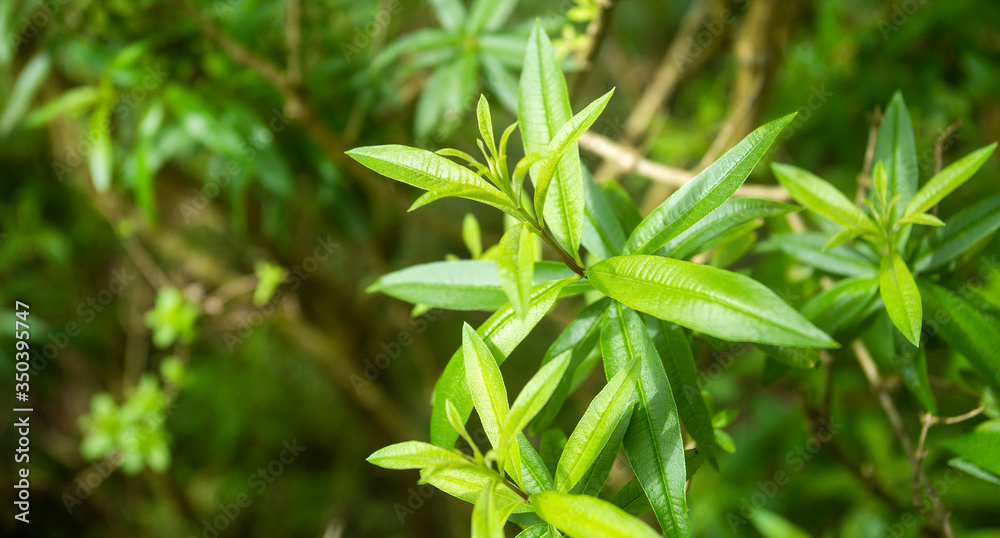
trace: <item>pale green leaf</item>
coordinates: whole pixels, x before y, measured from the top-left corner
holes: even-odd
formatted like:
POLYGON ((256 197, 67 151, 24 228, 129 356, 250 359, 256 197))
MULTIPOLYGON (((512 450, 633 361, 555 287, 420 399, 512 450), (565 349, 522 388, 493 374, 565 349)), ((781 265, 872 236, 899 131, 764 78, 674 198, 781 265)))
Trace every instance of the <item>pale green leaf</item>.
POLYGON ((730 197, 745 180, 785 126, 794 119, 794 113, 768 123, 757 129, 672 195, 641 222, 628 239, 625 249, 625 253, 652 254, 721 205, 730 197))
POLYGON ((809 534, 780 516, 772 512, 758 508, 753 511, 750 516, 751 521, 756 529, 765 538, 811 538, 809 534))
POLYGON ((621 419, 632 407, 636 400, 636 389, 635 378, 640 365, 636 362, 620 370, 594 398, 567 441, 557 466, 555 474, 555 489, 565 492, 571 490, 597 458, 617 427, 621 419))
MULTIPOLYGON (((572 116, 566 83, 553 51, 550 40, 537 21, 529 38, 519 85, 518 118, 526 154, 545 151, 559 130, 572 116)), ((572 144, 564 153, 555 172, 546 198, 543 212, 537 216, 547 222, 556 240, 574 255, 578 250, 582 235, 584 215, 584 200, 581 165, 576 144, 572 144)), ((531 177, 537 182, 541 163, 536 163, 531 169, 531 177)))
POLYGON ((431 444, 415 441, 409 441, 388 446, 377 451, 368 457, 366 461, 387 469, 420 469, 433 466, 441 466, 466 465, 470 463, 467 458, 453 451, 444 449, 431 444))
POLYGON ((915 214, 910 214, 903 217, 899 222, 900 225, 913 224, 938 227, 946 225, 942 220, 932 214, 924 213, 917 213, 915 214))
POLYGON ((791 165, 774 163, 771 168, 779 182, 787 190, 794 200, 812 211, 848 228, 875 231, 875 225, 868 216, 833 185, 813 174, 803 169, 791 165))
POLYGON ((471 538, 505 538, 503 527, 504 522, 497 510, 494 494, 494 487, 487 487, 482 490, 473 509, 471 521, 471 538))
POLYGON ((623 442, 624 437, 629 427, 634 410, 630 409, 620 420, 612 435, 594 462, 569 493, 598 496, 604 487, 615 463, 623 442))
POLYGON ((466 10, 461 0, 429 0, 441 25, 447 30, 455 30, 459 28, 466 19, 466 10))
MULTIPOLYGON (((9 135, 28 110, 35 96, 51 70, 52 62, 52 55, 47 49, 43 49, 30 58, 21 70, 9 93, 6 97, 6 104, 0 117, 0 136, 5 137, 9 135)), ((10 36, 3 37, 9 40, 10 36)))
POLYGON ((466 31, 473 36, 483 30, 495 30, 501 27, 507 20, 519 1, 517 0, 475 0, 472 5, 466 24, 466 31))
POLYGON ((97 191, 104 192, 110 188, 112 180, 114 164, 110 121, 114 100, 110 98, 105 98, 101 105, 93 112, 90 118, 90 130, 93 146, 88 157, 88 162, 92 181, 97 191))
POLYGON ((512 405, 501 429, 500 448, 505 448, 509 442, 527 426, 547 402, 552 393, 562 378, 570 362, 573 351, 568 349, 560 355, 541 367, 525 386, 512 405))
POLYGON ((519 315, 523 317, 527 315, 534 275, 534 242, 528 223, 521 223, 513 226, 507 230, 500 241, 497 262, 499 280, 507 296, 519 315))
POLYGON ((920 293, 912 275, 907 267, 905 261, 894 252, 882 259, 879 286, 882 299, 890 318, 903 335, 915 346, 919 347, 922 318, 922 306, 920 293))
POLYGON ((530 501, 541 518, 571 536, 594 538, 657 538, 661 536, 640 520, 630 515, 623 510, 608 502, 591 496, 569 494, 552 491, 540 493, 532 496, 530 501))
MULTIPOLYGON (((370 293, 379 292, 413 304, 423 304, 433 308, 456 310, 496 310, 509 302, 498 276, 498 265, 496 261, 486 260, 459 260, 436 262, 412 266, 405 269, 384 275, 369 286, 366 291, 370 293)), ((534 285, 570 277, 575 274, 563 264, 555 262, 535 262, 533 272, 534 285)), ((562 289, 560 296, 565 297, 582 293, 592 289, 588 281, 578 280, 562 289)))
POLYGON ((588 278, 596 289, 634 309, 706 334, 733 341, 743 341, 779 345, 813 347, 837 347, 836 342, 807 321, 769 289, 746 276, 711 267, 656 256, 633 255, 615 257, 599 262, 587 270, 588 278))
POLYGON ((466 323, 463 327, 463 351, 466 380, 473 403, 492 446, 502 454, 500 442, 500 432, 509 412, 509 407, 505 385, 496 360, 482 339, 472 327, 466 323))
MULTIPOLYGON (((529 315, 525 318, 519 317, 510 305, 499 310, 478 328, 477 332, 490 349, 498 364, 502 363, 513 349, 522 341, 538 322, 554 305, 562 288, 577 278, 572 277, 563 280, 544 283, 533 287, 529 315)), ((435 445, 447 448, 453 447, 458 435, 447 419, 445 401, 450 399, 461 416, 467 419, 474 406, 467 386, 464 367, 463 350, 459 349, 451 358, 437 382, 432 398, 434 403, 431 419, 431 441, 435 445)))
POLYGON ((475 466, 471 466, 427 469, 421 471, 422 482, 430 484, 450 495, 470 503, 475 503, 482 491, 493 484, 496 505, 497 509, 507 513, 511 510, 516 513, 531 512, 531 507, 526 504, 520 495, 504 484, 494 484, 496 474, 480 466, 475 466))
POLYGON ((462 233, 463 240, 473 259, 478 259, 482 253, 482 244, 481 231, 479 223, 475 216, 471 213, 467 213, 464 218, 463 222, 462 233))
POLYGON ((630 464, 647 495, 662 529, 670 536, 689 536, 685 487, 684 448, 679 418, 671 386, 662 362, 644 323, 637 313, 616 301, 611 307, 602 327, 601 342, 606 374, 609 379, 633 365, 641 364, 637 388, 638 403, 624 440, 624 445, 630 464))
POLYGON ((705 217, 664 245, 663 250, 664 254, 673 258, 682 259, 705 250, 707 245, 711 245, 712 241, 736 227, 747 222, 760 218, 781 215, 797 211, 798 207, 773 201, 748 198, 731 198, 705 217))

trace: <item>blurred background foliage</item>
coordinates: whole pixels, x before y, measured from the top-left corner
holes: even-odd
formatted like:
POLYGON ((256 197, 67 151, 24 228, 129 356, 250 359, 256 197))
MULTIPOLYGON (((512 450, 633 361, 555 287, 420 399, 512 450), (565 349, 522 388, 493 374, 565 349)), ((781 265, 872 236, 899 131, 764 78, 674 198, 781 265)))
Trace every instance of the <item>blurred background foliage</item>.
MULTIPOLYGON (((809 169, 853 193, 876 112, 900 88, 913 115, 923 180, 934 172, 936 138, 958 119, 963 123, 943 145, 945 163, 1000 138, 1000 5, 994 2, 902 0, 702 0, 668 2, 594 0, 510 2, 510 18, 459 29, 443 13, 463 1, 349 0, 9 0, 0 4, 0 274, 3 319, 12 327, 14 300, 30 303, 33 350, 32 531, 37 536, 465 536, 469 506, 416 486, 416 474, 384 472, 363 462, 373 449, 408 438, 426 439, 430 389, 459 340, 460 322, 480 323, 486 313, 414 312, 402 302, 363 291, 372 280, 390 270, 455 255, 469 257, 460 233, 466 212, 479 215, 485 251, 503 232, 500 219, 459 199, 407 215, 414 193, 358 168, 342 152, 357 145, 391 143, 474 150, 473 99, 484 90, 494 103, 498 125, 514 121, 512 95, 528 25, 540 17, 563 54, 576 110, 614 85, 618 91, 594 132, 678 169, 695 169, 703 155, 724 149, 766 120, 797 110, 800 114, 770 158, 809 169)), ((769 385, 762 381, 763 357, 747 351, 715 376, 713 349, 702 346, 703 382, 718 407, 740 410, 729 430, 737 451, 721 457, 721 469, 699 471, 690 486, 691 526, 696 536, 786 536, 765 516, 732 524, 746 502, 781 515, 815 536, 916 536, 910 492, 912 470, 855 362, 836 362, 834 406, 834 442, 810 452, 810 427, 800 399, 821 389, 820 372, 803 371, 769 385), (837 458, 859 462, 857 477, 844 470, 837 458), (779 471, 791 477, 786 485, 771 487, 779 471), (887 499, 871 493, 873 479, 889 494, 887 499)), ((964 477, 938 490, 960 536, 1000 536, 1000 519, 996 485, 964 477)), ((818 289, 818 277, 782 255, 754 252, 738 265, 799 306, 818 289)), ((523 383, 580 300, 567 300, 517 349, 504 374, 515 387, 523 383)), ((615 178, 647 210, 671 191, 583 151, 584 163, 602 179, 615 178)), ((940 209, 945 216, 997 190, 1000 172, 995 158, 940 209)), ((892 374, 888 380, 912 433, 919 430, 918 405, 892 374)), ((958 414, 977 404, 959 391, 939 401, 942 415, 958 414)), ((942 479, 949 451, 932 447, 926 464, 931 480, 942 479)), ((571 400, 566 416, 578 416, 602 380, 595 378, 571 400)), ((1000 283, 989 278, 978 294, 1000 308, 1000 283)), ((11 503, 3 504, 4 535, 15 533, 11 503)), ((774 184, 768 166, 760 165, 749 182, 774 184)), ((13 450, 12 420, 3 421, 3 451, 13 450)), ((932 429, 930 446, 963 430, 932 429)), ((937 365, 933 348, 928 359, 933 380, 946 377, 937 365)), ((985 261, 998 252, 996 238, 978 254, 985 261)), ((957 278, 972 277, 984 264, 972 262, 957 278)), ((13 379, 12 361, 2 361, 0 376, 13 379)), ((15 479, 6 464, 0 472, 6 485, 15 479)), ((12 334, 3 332, 0 345, 13 348, 12 334)))

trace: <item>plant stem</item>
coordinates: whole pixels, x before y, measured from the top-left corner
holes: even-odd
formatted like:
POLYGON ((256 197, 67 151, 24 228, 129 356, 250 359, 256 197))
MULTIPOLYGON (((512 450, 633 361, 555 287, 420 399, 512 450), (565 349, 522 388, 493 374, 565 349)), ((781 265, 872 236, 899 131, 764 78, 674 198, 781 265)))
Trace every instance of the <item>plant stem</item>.
POLYGON ((519 204, 518 208, 525 221, 534 227, 536 232, 560 258, 564 264, 582 278, 586 278, 585 269, 579 265, 569 253, 539 224, 537 220, 531 217, 519 204))
POLYGON ((529 497, 527 493, 520 489, 517 485, 513 484, 510 480, 505 477, 501 476, 501 480, 503 484, 523 498, 525 502, 529 502, 529 497))

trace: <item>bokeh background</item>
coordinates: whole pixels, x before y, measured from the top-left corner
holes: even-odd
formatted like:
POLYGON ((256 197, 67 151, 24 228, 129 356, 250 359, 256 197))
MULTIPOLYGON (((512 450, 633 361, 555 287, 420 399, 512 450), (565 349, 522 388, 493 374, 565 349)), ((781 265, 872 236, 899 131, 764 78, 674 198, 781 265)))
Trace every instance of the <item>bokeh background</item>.
MULTIPOLYGON (((355 166, 342 152, 357 145, 392 143, 474 150, 475 122, 466 105, 482 90, 492 100, 498 130, 514 120, 509 108, 525 38, 533 20, 540 17, 564 55, 575 110, 613 86, 618 90, 594 131, 676 169, 695 169, 704 155, 725 148, 765 121, 796 110, 800 114, 769 158, 805 166, 853 194, 873 120, 895 91, 902 90, 913 117, 923 179, 935 169, 935 140, 958 120, 943 149, 946 162, 1000 138, 1000 3, 968 0, 701 0, 672 2, 576 0, 521 2, 492 40, 463 36, 441 51, 392 54, 401 37, 441 25, 430 3, 406 0, 4 0, 0 8, 0 327, 13 327, 14 300, 29 303, 32 341, 31 524, 14 525, 11 495, 15 434, 4 405, 2 535, 93 537, 262 536, 467 536, 469 505, 417 485, 417 473, 383 471, 363 461, 376 448, 407 439, 426 439, 430 390, 460 339, 461 322, 480 323, 487 313, 413 312, 411 305, 364 290, 376 277, 391 270, 452 256, 470 257, 460 234, 466 212, 478 216, 485 246, 494 245, 503 231, 499 215, 458 199, 406 214, 416 192, 355 166)), ((748 354, 705 382, 717 405, 740 410, 730 429, 737 451, 695 477, 690 487, 691 525, 696 536, 756 536, 752 525, 730 524, 745 503, 761 505, 819 536, 865 537, 917 535, 920 525, 907 524, 911 470, 855 363, 837 364, 835 417, 851 425, 835 433, 836 444, 812 450, 798 382, 762 382, 762 358, 748 354), (865 486, 876 469, 888 499, 865 486), (843 456, 859 464, 856 476, 837 463, 843 456), (791 476, 787 484, 771 488, 778 471, 791 476)), ((996 486, 965 478, 940 492, 963 536, 1000 536, 1000 516, 996 486)), ((582 303, 566 300, 515 352, 504 372, 512 386, 525 382, 555 335, 582 303)), ((803 269, 778 254, 754 253, 741 266, 800 305, 814 290, 803 269)), ((602 178, 614 177, 647 210, 671 191, 583 151, 584 162, 602 178)), ((1000 167, 996 158, 940 208, 945 216, 998 189, 1000 167)), ((601 382, 597 378, 570 400, 563 425, 570 426, 601 382)), ((927 464, 932 479, 941 477, 948 454, 933 450, 927 464)), ((6 401, 12 401, 13 360, 0 362, 6 401)), ((761 165, 748 181, 773 185, 769 169, 761 165)), ((13 356, 13 329, 1 330, 0 347, 13 356)), ((896 394, 910 421, 918 408, 910 397, 896 394)), ((942 414, 968 407, 945 399, 942 414)), ((1000 304, 996 285, 983 293, 1000 304)), ((998 252, 996 239, 981 252, 998 252)))

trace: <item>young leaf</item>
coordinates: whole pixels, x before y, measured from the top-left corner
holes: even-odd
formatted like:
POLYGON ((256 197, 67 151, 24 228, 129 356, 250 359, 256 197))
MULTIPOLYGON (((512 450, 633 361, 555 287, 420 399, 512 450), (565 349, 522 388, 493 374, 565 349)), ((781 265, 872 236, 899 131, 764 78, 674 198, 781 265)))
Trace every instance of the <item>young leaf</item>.
POLYGON ((946 225, 942 220, 935 216, 927 213, 916 213, 904 216, 899 222, 900 225, 909 224, 914 224, 938 227, 946 225))
POLYGON ((500 240, 497 263, 499 280, 506 294, 518 315, 525 317, 527 313, 534 274, 534 242, 528 223, 519 223, 508 229, 500 240))
POLYGON ((711 417, 699 383, 697 369, 689 341, 683 330, 676 324, 656 319, 655 323, 658 330, 653 336, 653 343, 658 352, 669 380, 678 412, 688 432, 697 444, 697 448, 711 463, 713 467, 718 468, 711 417))
POLYGON ((472 327, 466 323, 463 327, 463 353, 466 379, 473 403, 492 446, 502 454, 500 439, 501 426, 506 421, 509 411, 506 389, 496 360, 482 339, 472 327))
POLYGON ((526 528, 525 530, 518 534, 516 538, 557 538, 563 536, 554 528, 547 524, 539 524, 526 528))
MULTIPOLYGON (((519 87, 518 118, 526 154, 545 151, 560 128, 570 120, 572 114, 565 79, 554 55, 550 40, 537 21, 529 38, 519 87)), ((554 172, 550 190, 546 197, 544 211, 538 214, 539 219, 546 221, 556 240, 573 254, 578 251, 583 229, 584 201, 581 165, 576 144, 572 144, 560 159, 558 169, 554 172)), ((542 165, 537 162, 531 169, 531 176, 536 182, 542 165)))
MULTIPOLYGON (((422 304, 430 307, 454 310, 496 310, 509 302, 498 275, 498 263, 490 260, 459 260, 427 263, 413 266, 382 276, 367 288, 368 293, 384 293, 392 297, 414 304, 422 304)), ((562 263, 552 262, 534 262, 533 279, 535 284, 573 277, 574 273, 562 263)), ((564 297, 583 293, 592 289, 588 282, 579 280, 563 288, 560 296, 564 297)))
POLYGON ((409 441, 388 446, 377 451, 368 457, 366 461, 387 469, 419 469, 432 466, 440 466, 469 465, 469 460, 463 456, 453 451, 444 449, 434 445, 416 441, 409 441))
POLYGON ((605 486, 622 444, 625 434, 628 429, 634 410, 630 409, 621 419, 609 440, 598 456, 596 460, 569 493, 597 496, 605 486))
POLYGON ((978 202, 964 209, 946 221, 946 225, 929 233, 923 238, 912 265, 915 274, 930 271, 946 265, 957 258, 984 239, 1000 228, 1000 195, 995 195, 978 202))
POLYGON ((624 445, 630 464, 648 497, 661 527, 668 536, 685 536, 690 535, 685 494, 684 448, 679 419, 670 384, 663 365, 644 324, 637 313, 615 301, 612 305, 602 328, 601 341, 606 373, 608 378, 634 364, 641 364, 637 390, 638 404, 624 440, 624 445))
POLYGON ((768 244, 775 246, 788 255, 800 262, 828 273, 849 276, 874 274, 878 272, 878 266, 856 250, 848 246, 843 245, 830 248, 823 248, 828 240, 822 233, 808 232, 800 234, 787 233, 775 235, 768 244))
POLYGON ((532 377, 515 400, 502 426, 499 448, 504 449, 510 441, 525 428, 546 403, 563 376, 569 364, 572 354, 572 350, 566 350, 560 355, 540 368, 538 372, 532 377))
POLYGON ((503 193, 491 184, 470 170, 444 157, 425 150, 397 145, 385 145, 356 148, 347 152, 355 160, 372 170, 389 178, 430 191, 436 191, 452 187, 467 187, 482 195, 478 199, 467 193, 455 195, 465 198, 481 201, 504 211, 514 211, 503 193))
POLYGON ((838 346, 832 339, 807 321, 769 289, 746 276, 711 267, 655 256, 633 255, 613 257, 597 263, 587 270, 588 277, 594 288, 634 309, 706 334, 732 341, 744 341, 778 345, 830 348, 838 346))
POLYGON ((671 240, 713 211, 729 198, 746 179, 756 164, 768 149, 781 131, 796 115, 790 114, 760 127, 672 195, 641 222, 628 239, 625 249, 626 253, 653 254, 671 240))
MULTIPOLYGON (((886 110, 877 134, 874 152, 874 162, 884 164, 886 171, 886 201, 897 200, 891 216, 893 222, 898 221, 917 190, 919 169, 917 159, 914 133, 908 110, 901 93, 897 92, 892 98, 886 110)), ((877 196, 874 188, 869 198, 877 196)))
MULTIPOLYGON (((537 215, 542 215, 545 202, 552 181, 560 167, 561 157, 568 151, 576 151, 576 142, 579 138, 597 119, 603 111, 614 92, 613 89, 594 101, 564 124, 552 138, 546 150, 548 157, 542 163, 535 178, 535 189, 534 207, 537 215)), ((564 246, 572 251, 579 246, 579 239, 575 245, 569 244, 564 246)), ((565 214, 563 218, 569 220, 573 215, 565 214)), ((580 194, 583 195, 581 182, 580 194)), ((580 219, 582 233, 582 219, 580 219)))
POLYGON ((504 538, 505 534, 503 528, 504 522, 497 510, 494 496, 495 484, 490 487, 484 488, 480 494, 474 506, 472 515, 471 538, 504 538))
POLYGON ((904 215, 913 215, 925 212, 936 204, 970 178, 989 158, 997 147, 997 142, 979 149, 962 158, 945 168, 929 180, 917 193, 906 208, 904 215))
POLYGON ((919 347, 922 318, 922 307, 920 293, 914 280, 904 260, 897 253, 893 252, 888 256, 884 257, 881 264, 879 285, 882 299, 890 318, 903 335, 915 346, 919 347))
POLYGON ((929 329, 933 329, 949 344, 960 353, 995 387, 1000 387, 1000 333, 996 326, 965 300, 951 291, 925 280, 921 279, 919 286, 926 308, 929 329))
MULTIPOLYGON (((526 318, 520 318, 510 305, 499 310, 478 328, 477 332, 490 349, 498 364, 502 363, 510 352, 522 341, 538 322, 554 305, 562 288, 577 278, 572 278, 540 284, 533 288, 529 314, 526 318)), ((451 358, 437 382, 432 396, 433 408, 431 419, 431 443, 446 448, 453 447, 458 436, 447 419, 445 401, 450 399, 461 416, 466 420, 474 407, 471 395, 467 387, 464 364, 463 349, 459 349, 451 358)))
POLYGON ((857 229, 844 229, 833 236, 824 244, 822 250, 829 250, 841 246, 863 234, 863 232, 857 229))
POLYGON ((547 430, 571 392, 573 377, 580 365, 591 353, 599 343, 600 329, 610 303, 610 299, 604 298, 589 305, 562 331, 547 351, 541 362, 545 365, 567 351, 572 353, 568 367, 546 404, 533 421, 531 431, 537 434, 547 430))
POLYGON ((459 413, 450 400, 445 402, 447 419, 455 431, 469 446, 473 452, 474 456, 477 461, 482 461, 482 455, 478 447, 466 429, 464 422, 465 420, 459 413))
POLYGON ((582 244, 588 251, 599 259, 603 259, 620 254, 626 240, 622 228, 605 196, 604 192, 596 183, 589 171, 583 168, 583 179, 585 199, 585 216, 582 240, 582 244))
POLYGON ((835 187, 826 181, 803 169, 791 165, 772 163, 772 169, 780 184, 788 190, 793 199, 812 211, 821 215, 850 229, 856 229, 876 231, 875 225, 867 215, 835 187))
POLYGON ((555 474, 555 489, 564 492, 571 490, 597 458, 613 434, 622 417, 629 411, 635 402, 636 394, 635 376, 639 369, 639 363, 636 362, 620 370, 597 395, 593 400, 567 441, 557 466, 555 474))
POLYGON ((530 501, 541 518, 571 536, 594 538, 658 538, 659 534, 654 531, 643 522, 607 501, 585 495, 575 495, 553 491, 539 493, 531 497, 530 501))
POLYGON ((448 494, 470 503, 475 503, 483 490, 490 487, 494 488, 495 504, 497 509, 505 513, 512 510, 516 513, 531 512, 531 507, 526 504, 520 495, 504 484, 495 484, 496 475, 482 466, 471 466, 453 467, 432 470, 428 469, 421 471, 422 478, 420 483, 428 483, 448 494))
POLYGON ((797 211, 798 207, 773 201, 748 198, 731 198, 705 217, 664 245, 663 250, 667 256, 681 260, 706 249, 705 245, 739 225, 760 218, 781 215, 797 211))
POLYGON ((463 240, 473 259, 477 259, 481 257, 482 251, 482 246, 481 231, 479 223, 475 216, 471 213, 467 213, 464 218, 463 222, 462 233, 463 240))

